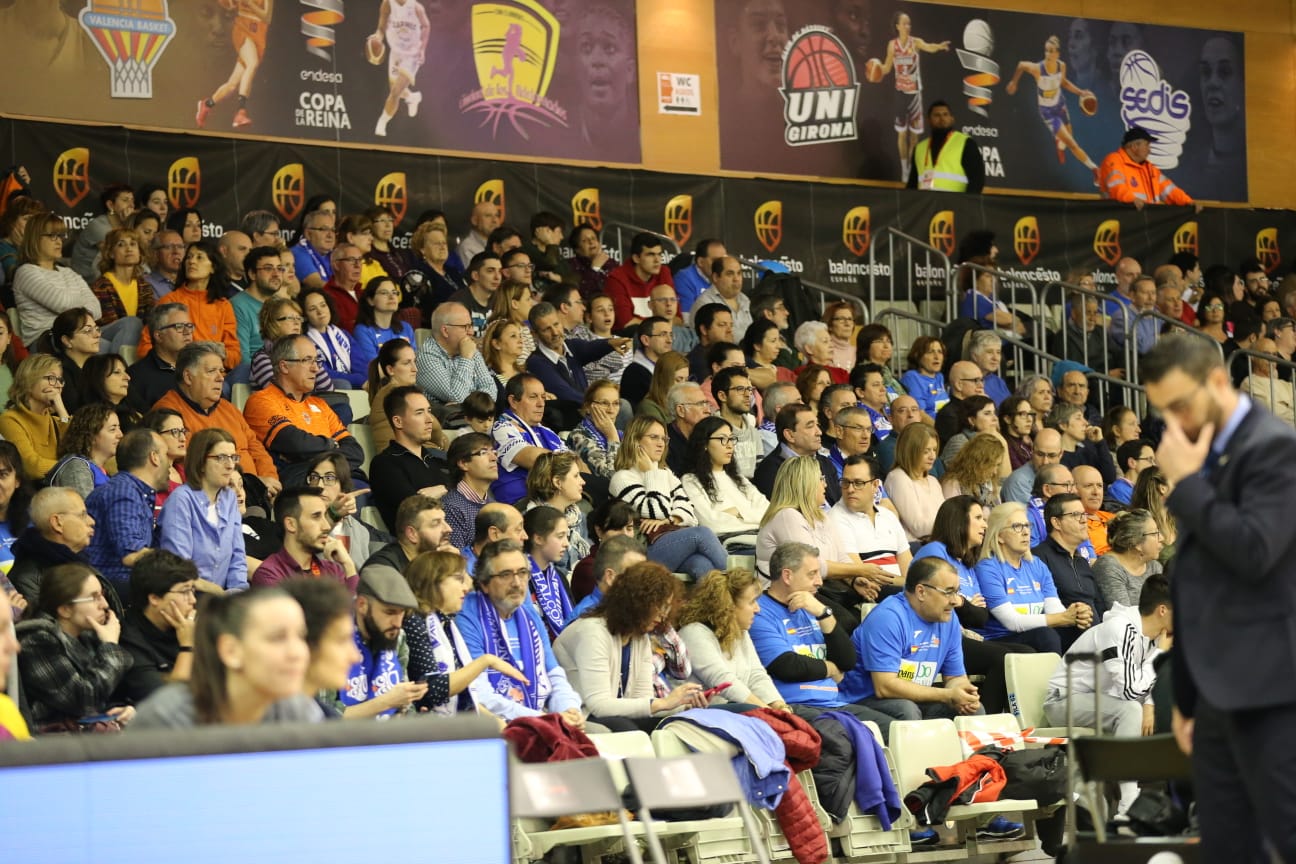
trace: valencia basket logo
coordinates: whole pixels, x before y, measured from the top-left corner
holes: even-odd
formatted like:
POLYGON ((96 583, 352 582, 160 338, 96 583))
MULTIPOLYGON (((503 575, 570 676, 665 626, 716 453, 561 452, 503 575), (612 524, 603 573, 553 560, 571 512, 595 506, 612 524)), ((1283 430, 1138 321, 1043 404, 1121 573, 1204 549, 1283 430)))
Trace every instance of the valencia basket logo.
POLYGON ((167 194, 171 207, 178 209, 197 207, 201 193, 201 170, 198 158, 190 156, 175 160, 168 169, 168 183, 167 194))
POLYGON ((800 30, 790 41, 783 54, 781 94, 784 100, 785 142, 792 147, 837 141, 855 140, 857 136, 856 116, 860 86, 851 54, 838 37, 825 27, 813 25, 800 30))
POLYGON ((407 212, 408 206, 407 178, 404 172, 397 171, 386 174, 377 183, 374 192, 374 202, 375 206, 385 207, 392 212, 396 227, 400 224, 407 212))
POLYGON ((682 248, 691 237, 693 228, 693 197, 687 193, 672 197, 667 203, 664 212, 664 233, 678 246, 682 248))
POLYGON ((1122 256, 1120 241, 1120 224, 1118 220, 1111 219, 1101 222, 1095 232, 1093 243, 1093 249, 1100 259, 1113 268, 1122 256))
POLYGON ((1255 240, 1255 254, 1267 274, 1273 274, 1282 260, 1278 243, 1278 229, 1274 227, 1268 227, 1257 232, 1255 240))
POLYGON ((1186 252, 1195 256, 1199 255, 1198 222, 1194 220, 1183 223, 1177 230, 1173 237, 1173 250, 1175 254, 1186 252))
POLYGON ((1037 256, 1041 247, 1041 241, 1037 217, 1030 215, 1020 218, 1016 223, 1014 229, 1014 250, 1019 260, 1023 266, 1029 266, 1037 256))
POLYGON ((955 222, 955 216, 953 210, 944 210, 936 213, 932 218, 929 224, 929 244, 948 256, 954 254, 956 233, 955 222))

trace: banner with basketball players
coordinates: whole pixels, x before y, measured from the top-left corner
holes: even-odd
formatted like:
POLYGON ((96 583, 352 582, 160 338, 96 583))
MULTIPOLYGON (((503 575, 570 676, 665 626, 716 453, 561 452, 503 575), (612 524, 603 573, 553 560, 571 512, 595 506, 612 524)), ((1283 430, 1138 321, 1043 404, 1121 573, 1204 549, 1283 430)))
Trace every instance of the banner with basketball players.
POLYGON ((463 235, 473 203, 488 200, 499 207, 503 221, 524 231, 536 211, 552 211, 571 227, 585 222, 599 229, 608 252, 619 257, 637 232, 659 234, 668 257, 715 237, 746 262, 781 267, 809 282, 864 297, 871 282, 878 297, 888 297, 909 285, 943 285, 948 260, 956 265, 960 237, 983 228, 995 232, 999 268, 1041 289, 1080 270, 1093 273, 1100 286, 1114 284, 1113 268, 1122 256, 1134 257, 1149 271, 1177 252, 1196 253, 1205 267, 1256 258, 1272 277, 1286 275, 1296 263, 1296 211, 1232 208, 1145 207, 1142 211, 1110 202, 1003 195, 973 196, 816 182, 685 175, 607 168, 598 169, 234 139, 224 140, 162 132, 122 132, 119 128, 0 119, 0 165, 26 165, 32 178, 31 193, 57 211, 75 232, 100 212, 98 194, 110 183, 161 185, 172 207, 198 209, 206 235, 215 236, 251 209, 268 209, 279 217, 286 242, 292 242, 307 199, 320 194, 334 197, 344 215, 382 204, 392 210, 396 223, 395 246, 405 248, 421 213, 434 209, 446 212, 453 234, 463 235), (901 233, 936 251, 913 254, 901 233))
POLYGON ((1093 168, 1118 147, 1124 129, 1137 124, 1156 137, 1149 159, 1197 200, 1246 201, 1247 195, 1244 50, 1242 33, 883 0, 827 0, 823 3, 795 3, 790 0, 715 0, 722 168, 731 170, 906 181, 916 143, 927 135, 926 108, 935 99, 950 103, 958 125, 981 146, 988 187, 1039 191, 1096 192, 1093 168))
POLYGON ((20 115, 118 123, 183 131, 197 128, 270 137, 581 159, 632 164, 640 162, 639 120, 634 0, 492 0, 488 2, 409 0, 54 0, 0 4, 0 26, 6 49, 0 53, 0 80, 7 82, 4 112, 20 115))

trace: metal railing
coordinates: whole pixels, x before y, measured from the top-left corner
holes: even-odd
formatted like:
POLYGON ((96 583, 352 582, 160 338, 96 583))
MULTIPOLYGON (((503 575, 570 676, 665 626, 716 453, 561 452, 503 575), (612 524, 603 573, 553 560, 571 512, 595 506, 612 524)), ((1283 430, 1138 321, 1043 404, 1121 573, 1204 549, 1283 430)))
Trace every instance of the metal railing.
POLYGON ((1230 356, 1228 367, 1231 375, 1233 364, 1239 356, 1247 358, 1248 368, 1241 390, 1265 405, 1272 414, 1290 425, 1296 426, 1296 362, 1286 361, 1275 355, 1250 349, 1239 348, 1230 356), (1267 367, 1267 375, 1257 375, 1254 360, 1262 361, 1267 367))
POLYGON ((893 227, 882 228, 879 236, 874 236, 869 248, 866 298, 870 309, 876 309, 879 299, 879 286, 880 270, 887 269, 890 276, 882 275, 888 289, 883 300, 909 302, 919 309, 924 309, 919 303, 925 303, 928 312, 932 304, 944 304, 946 320, 952 320, 956 312, 955 292, 953 288, 954 269, 950 258, 942 251, 922 240, 893 227), (880 261, 879 248, 885 246, 885 260, 880 261), (915 269, 916 257, 921 262, 922 270, 915 269), (915 277, 920 277, 921 284, 915 285, 915 277), (897 246, 901 252, 897 258, 897 246))
POLYGON ((928 328, 932 332, 925 334, 939 337, 946 324, 936 319, 895 307, 887 307, 874 313, 874 321, 887 326, 892 333, 896 348, 893 352, 890 364, 893 373, 898 379, 906 370, 901 368, 908 352, 908 345, 901 346, 895 335, 904 331, 893 324, 886 324, 890 320, 914 322, 918 328, 928 328))
MULTIPOLYGON (((859 310, 859 324, 868 324, 873 318, 870 308, 859 295, 804 279, 796 274, 792 274, 797 276, 802 287, 818 294, 818 307, 821 315, 826 308, 830 298, 849 303, 859 310)), ((764 274, 775 271, 760 260, 737 255, 737 260, 752 273, 750 294, 754 292, 764 274)))
POLYGON ((683 250, 671 237, 656 230, 624 222, 614 221, 607 221, 600 233, 606 248, 609 231, 614 232, 616 237, 615 249, 619 254, 617 259, 623 262, 629 260, 628 253, 630 242, 625 236, 628 232, 632 239, 634 235, 642 233, 649 234, 661 240, 664 248, 670 251, 672 257, 682 254, 683 250))
MULTIPOLYGON (((1209 335, 1179 319, 1173 318, 1154 309, 1137 313, 1134 318, 1133 329, 1128 333, 1136 334, 1140 322, 1149 319, 1160 321, 1163 325, 1158 332, 1158 336, 1168 327, 1181 330, 1209 342, 1219 354, 1221 361, 1226 360, 1221 344, 1209 335)), ((1137 339, 1127 335, 1125 349, 1126 353, 1127 373, 1131 380, 1137 382, 1141 380, 1138 371, 1138 365, 1142 355, 1138 350, 1137 339)))
MULTIPOLYGON (((1095 324, 1095 329, 1099 328, 1105 316, 1103 309, 1107 304, 1116 303, 1116 315, 1122 316, 1126 333, 1131 330, 1131 314, 1128 305, 1114 300, 1111 294, 1060 281, 1054 281, 1047 284, 1040 293, 1036 316, 1043 318, 1050 316, 1050 292, 1056 289, 1061 293, 1058 304, 1062 310, 1059 334, 1060 359, 1078 362, 1103 376, 1120 381, 1120 377, 1114 374, 1119 367, 1111 367, 1112 352, 1107 348, 1108 342, 1105 332, 1102 338, 1104 349, 1099 358, 1092 357, 1089 350, 1089 330, 1085 330, 1085 337, 1080 341, 1080 356, 1070 356, 1070 341, 1067 337, 1070 320, 1066 312, 1070 294, 1093 298, 1097 301, 1099 319, 1095 324)), ((1128 364, 1124 368, 1124 374, 1128 377, 1129 369, 1128 364)))
MULTIPOLYGON (((999 312, 1001 303, 999 296, 1002 287, 1009 287, 1008 302, 1002 302, 1003 307, 1016 319, 1020 320, 1012 308, 1021 304, 1017 302, 1017 290, 1024 291, 1028 297, 1031 314, 1030 331, 1033 343, 1044 347, 1045 330, 1039 291, 1031 282, 1019 278, 993 267, 967 262, 959 266, 960 270, 965 269, 972 274, 969 292, 976 294, 976 283, 981 274, 989 274, 992 278, 991 293, 987 298, 991 304, 993 310, 990 322, 994 330, 1002 335, 1006 333, 1017 334, 1014 328, 999 324, 994 320, 993 312, 999 312)), ((955 291, 962 292, 955 279, 955 291)), ((976 307, 975 298, 973 304, 973 312, 976 307)))
MULTIPOLYGON (((1004 344, 1005 355, 1011 354, 1014 361, 1016 374, 1020 377, 1025 373, 1028 357, 1034 373, 1051 377, 1049 373, 1049 366, 1065 359, 1037 346, 1026 343, 1016 337, 1000 334, 1004 344)), ((1086 377, 1106 385, 1098 387, 1097 397, 1099 412, 1105 414, 1107 407, 1108 388, 1117 388, 1129 391, 1122 402, 1141 416, 1146 413, 1146 401, 1145 388, 1134 382, 1109 374, 1091 370, 1086 377)))

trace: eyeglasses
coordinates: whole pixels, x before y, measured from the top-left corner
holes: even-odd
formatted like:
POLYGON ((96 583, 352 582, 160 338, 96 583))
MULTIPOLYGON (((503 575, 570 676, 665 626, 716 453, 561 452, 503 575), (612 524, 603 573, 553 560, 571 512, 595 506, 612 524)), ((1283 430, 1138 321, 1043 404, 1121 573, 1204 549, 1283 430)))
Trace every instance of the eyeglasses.
POLYGON ((503 579, 509 581, 526 581, 530 578, 531 572, 529 568, 516 569, 508 572, 507 570, 492 574, 491 579, 503 579))
POLYGON ((842 479, 839 484, 843 490, 856 489, 864 489, 878 481, 875 479, 864 480, 848 479, 842 479))
POLYGON ((755 388, 751 386, 729 386, 728 392, 746 395, 750 395, 755 392, 755 388))
POLYGON ((849 316, 837 316, 830 319, 831 323, 842 323, 847 322, 854 323, 853 317, 849 316))
POLYGON ((665 338, 669 338, 673 335, 671 329, 666 331, 662 331, 651 334, 650 338, 656 339, 665 338))
POLYGON ((872 426, 866 426, 855 424, 838 424, 839 429, 855 431, 872 434, 874 430, 872 426))
POLYGON ((1009 530, 1019 534, 1029 534, 1031 525, 1028 523, 1011 523, 1005 526, 1006 530, 1009 530))
POLYGON ((712 437, 708 440, 721 444, 723 446, 731 447, 736 445, 737 441, 737 436, 730 436, 712 437))
POLYGON ((158 327, 156 332, 161 333, 168 330, 175 330, 182 334, 193 333, 196 328, 193 323, 179 322, 158 327))
POLYGON ((169 251, 173 252, 182 251, 186 248, 183 243, 171 243, 169 244, 160 244, 157 248, 162 251, 169 251))
POLYGON ((1087 522, 1088 518, 1088 514, 1082 510, 1078 512, 1061 513, 1059 518, 1072 518, 1078 521, 1082 521, 1087 522))
POLYGON ((1224 305, 1220 303, 1211 303, 1206 306, 1205 309, 1210 310, 1224 310, 1224 305))
POLYGON ((302 323, 304 319, 301 315, 285 315, 276 318, 275 321, 279 323, 289 322, 298 323, 302 323))
POLYGON ((595 401, 591 402, 591 405, 605 408, 609 410, 619 410, 620 406, 620 401, 608 401, 595 401))
POLYGON ((256 268, 256 272, 272 272, 281 271, 282 267, 280 265, 268 264, 261 265, 256 268))
POLYGON ((932 591, 939 594, 948 599, 955 597, 959 592, 959 587, 954 587, 943 589, 935 587, 932 583, 922 582, 918 586, 927 588, 932 591))
POLYGON ((1141 536, 1145 538, 1150 537, 1163 537, 1163 532, 1159 530, 1149 532, 1144 532, 1141 536))
POLYGON ((168 594, 175 594, 192 598, 196 597, 197 590, 192 587, 181 589, 172 589, 166 592, 168 594))
POLYGON ((106 596, 101 592, 96 592, 88 596, 76 598, 68 601, 71 604, 86 604, 84 603, 98 604, 102 602, 106 602, 106 596))
POLYGON ((471 321, 466 323, 447 323, 442 326, 449 327, 456 327, 463 328, 470 331, 472 330, 474 326, 471 321))
POLYGON ((1073 491, 1076 489, 1076 484, 1072 481, 1065 481, 1067 482, 1055 483, 1043 483, 1042 485, 1056 486, 1073 491))
POLYGON ((485 447, 472 452, 469 458, 477 458, 489 455, 496 455, 496 451, 493 448, 485 447))
POLYGON ((1036 412, 1030 411, 1018 411, 1015 416, 1020 417, 1024 417, 1034 420, 1037 416, 1036 412))
POLYGON ((309 367, 319 367, 319 361, 317 357, 310 357, 308 358, 284 358, 284 362, 303 364, 309 367))
POLYGON ((42 233, 41 237, 62 242, 66 242, 69 237, 69 234, 65 232, 51 232, 47 233, 42 233))
POLYGON ((533 271, 535 269, 535 265, 529 263, 525 264, 516 264, 511 264, 505 269, 521 269, 529 271, 533 271))
POLYGON ((331 473, 320 474, 315 472, 311 472, 306 475, 306 480, 309 485, 316 486, 333 486, 338 484, 339 480, 337 473, 331 473))
POLYGON ((352 256, 336 258, 337 263, 343 263, 351 265, 357 265, 361 264, 363 259, 360 257, 352 256))
POLYGON ((337 234, 336 229, 329 227, 313 227, 305 229, 308 231, 311 231, 328 234, 337 234))
POLYGON ((43 375, 43 380, 48 384, 55 387, 63 387, 65 382, 63 378, 55 375, 43 375))
POLYGON ((266 237, 270 237, 277 238, 281 236, 282 232, 280 229, 275 229, 255 233, 260 233, 266 237))
POLYGON ((205 457, 209 460, 213 460, 227 466, 231 465, 236 466, 240 464, 242 457, 238 454, 210 454, 205 457))
POLYGON ((169 435, 176 439, 177 441, 185 438, 190 434, 190 430, 183 427, 171 429, 162 430, 160 434, 169 435))
POLYGON ((1135 461, 1141 463, 1145 462, 1151 464, 1156 464, 1156 459, 1155 454, 1151 456, 1142 456, 1138 457, 1135 461))

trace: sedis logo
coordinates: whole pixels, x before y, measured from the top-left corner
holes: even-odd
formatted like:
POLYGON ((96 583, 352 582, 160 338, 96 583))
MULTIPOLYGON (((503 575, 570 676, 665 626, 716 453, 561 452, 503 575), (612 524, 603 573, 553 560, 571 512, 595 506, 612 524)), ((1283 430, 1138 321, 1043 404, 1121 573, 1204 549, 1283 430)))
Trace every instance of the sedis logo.
POLYGON ((1162 78, 1160 69, 1154 58, 1145 51, 1137 50, 1125 54, 1120 66, 1121 117, 1127 127, 1138 126, 1148 131, 1157 139, 1151 146, 1149 161, 1162 170, 1174 169, 1178 164, 1188 131, 1191 127, 1191 99, 1185 91, 1176 89, 1167 81, 1162 78))
POLYGON ((1173 236, 1173 250, 1175 254, 1186 252, 1195 256, 1199 255, 1198 224, 1196 220, 1186 222, 1177 229, 1173 236))
POLYGON ((88 35, 110 69, 110 94, 112 98, 152 98, 152 71, 176 32, 176 25, 169 16, 166 0, 90 0, 78 15, 79 24, 88 35))
POLYGON ((1041 240, 1037 218, 1031 214, 1018 219, 1014 227, 1014 250, 1019 260, 1023 266, 1029 266, 1037 256, 1041 247, 1041 240))
POLYGON ((857 206, 847 212, 842 222, 842 241, 847 250, 856 257, 862 257, 867 251, 871 240, 870 225, 871 216, 869 206, 857 206))
POLYGON ((506 202, 504 181, 500 179, 492 179, 484 182, 477 189, 474 196, 474 204, 482 203, 488 201, 495 204, 498 209, 499 220, 500 224, 505 224, 506 202))
POLYGON ((190 156, 175 160, 168 169, 168 183, 167 194, 171 207, 176 209, 197 207, 201 192, 201 170, 198 158, 190 156))
POLYGON ((67 149, 58 156, 53 167, 52 180, 56 194, 66 207, 74 208, 85 198, 89 191, 90 185, 89 175, 90 157, 90 149, 83 147, 67 149))
POLYGON ((693 197, 687 193, 672 197, 666 204, 664 212, 664 232, 678 246, 683 248, 692 235, 693 225, 693 197))
POLYGON ((376 183, 373 199, 375 206, 385 207, 391 211, 394 219, 394 227, 398 227, 406 214, 408 206, 407 178, 405 172, 389 172, 376 183))
POLYGON ((954 255, 955 247, 955 216, 953 210, 944 210, 936 213, 932 218, 929 224, 929 244, 939 250, 946 256, 954 255))
POLYGON ((1000 69, 998 63, 989 58, 994 49, 994 34, 988 23, 981 19, 972 19, 966 26, 963 33, 963 48, 957 49, 957 54, 963 69, 969 73, 963 80, 963 92, 967 99, 970 110, 984 117, 989 117, 986 107, 992 103, 992 89, 1000 80, 1000 69))
POLYGON ((857 136, 856 114, 860 87, 852 57, 840 39, 824 26, 812 25, 797 32, 783 52, 781 94, 785 103, 785 142, 791 146, 803 146, 836 141, 855 140, 857 136))
POLYGON ((272 176, 272 201, 279 215, 287 222, 295 221, 301 213, 305 200, 304 169, 302 163, 290 163, 283 166, 272 176))
POLYGON ((783 227, 783 215, 782 202, 778 200, 772 200, 764 203, 757 208, 754 215, 754 228, 758 240, 767 253, 773 253, 778 247, 782 239, 783 227))
POLYGON ((1111 219, 1101 222, 1095 232, 1093 243, 1093 249, 1100 259, 1110 267, 1114 267, 1122 256, 1120 241, 1120 224, 1118 220, 1111 219))
POLYGON ((1274 227, 1267 227, 1257 233, 1255 239, 1255 255, 1268 275, 1273 273, 1282 261, 1278 241, 1278 229, 1274 227))
POLYGON ((573 224, 587 223, 596 231, 601 231, 603 224, 601 213, 600 193, 598 188, 590 187, 576 191, 571 200, 573 219, 573 224))
POLYGON ((493 137, 497 135, 501 123, 506 120, 523 139, 529 137, 522 123, 567 126, 567 111, 547 94, 553 77, 559 51, 560 24, 557 18, 536 0, 498 0, 490 3, 476 3, 471 8, 472 49, 480 88, 460 97, 458 106, 461 113, 476 112, 484 115, 482 126, 490 124, 493 137))

